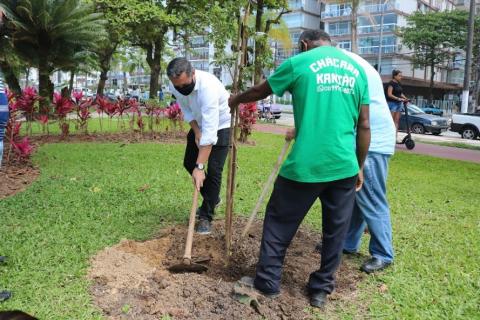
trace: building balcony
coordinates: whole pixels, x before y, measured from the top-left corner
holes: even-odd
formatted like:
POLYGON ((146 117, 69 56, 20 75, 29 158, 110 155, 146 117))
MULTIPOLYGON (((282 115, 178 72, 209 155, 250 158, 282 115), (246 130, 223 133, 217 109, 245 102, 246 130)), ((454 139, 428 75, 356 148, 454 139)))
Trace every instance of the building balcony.
POLYGON ((321 18, 323 19, 341 17, 349 17, 351 14, 351 8, 344 8, 346 9, 334 10, 327 10, 321 13, 321 18))
MULTIPOLYGON (((359 54, 364 55, 375 55, 379 53, 379 47, 378 45, 376 46, 368 46, 360 47, 358 48, 359 52, 359 54)), ((382 54, 392 54, 399 53, 400 49, 399 45, 383 45, 382 48, 382 54)))
POLYGON ((395 10, 400 10, 400 4, 396 1, 390 0, 392 1, 389 1, 385 4, 380 4, 360 5, 358 8, 358 13, 361 14, 367 14, 387 12, 395 10))
MULTIPOLYGON (((357 29, 359 34, 378 33, 380 33, 381 30, 380 25, 369 25, 365 26, 358 26, 357 29)), ((384 33, 388 32, 392 32, 396 30, 395 29, 397 25, 394 23, 383 24, 383 31, 384 33)))
POLYGON ((331 37, 337 37, 346 36, 350 36, 351 34, 351 29, 338 29, 336 30, 329 30, 328 32, 331 37))
MULTIPOLYGON (((392 0, 385 4, 379 4, 359 5, 357 14, 361 15, 378 14, 395 11, 402 11, 400 5, 401 4, 397 1, 392 0)), ((321 13, 321 18, 324 19, 344 17, 349 17, 353 10, 349 7, 342 9, 331 9, 327 6, 324 12, 321 13)))

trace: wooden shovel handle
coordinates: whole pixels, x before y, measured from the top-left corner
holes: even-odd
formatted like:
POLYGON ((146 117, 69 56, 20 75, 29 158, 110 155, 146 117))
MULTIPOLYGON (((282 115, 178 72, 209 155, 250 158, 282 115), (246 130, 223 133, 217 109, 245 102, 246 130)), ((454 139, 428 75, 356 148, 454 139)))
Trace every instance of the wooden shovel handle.
POLYGON ((257 214, 259 209, 263 202, 265 196, 268 191, 273 183, 274 179, 278 172, 280 166, 290 145, 290 140, 286 141, 284 145, 272 171, 266 183, 265 184, 261 194, 258 200, 242 233, 242 237, 245 237, 253 222, 257 214))
POLYGON ((188 230, 185 249, 184 258, 184 263, 186 260, 191 261, 191 256, 193 240, 194 230, 195 224, 196 214, 198 203, 198 196, 199 192, 195 186, 194 191, 192 205, 189 220, 188 230))

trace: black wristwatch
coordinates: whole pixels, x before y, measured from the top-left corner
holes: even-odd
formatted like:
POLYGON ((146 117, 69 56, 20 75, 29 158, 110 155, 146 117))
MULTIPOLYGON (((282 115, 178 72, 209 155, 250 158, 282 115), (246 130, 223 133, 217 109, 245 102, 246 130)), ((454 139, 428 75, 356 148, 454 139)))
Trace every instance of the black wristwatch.
POLYGON ((196 163, 195 168, 199 170, 203 170, 202 171, 205 169, 205 165, 202 163, 196 163))

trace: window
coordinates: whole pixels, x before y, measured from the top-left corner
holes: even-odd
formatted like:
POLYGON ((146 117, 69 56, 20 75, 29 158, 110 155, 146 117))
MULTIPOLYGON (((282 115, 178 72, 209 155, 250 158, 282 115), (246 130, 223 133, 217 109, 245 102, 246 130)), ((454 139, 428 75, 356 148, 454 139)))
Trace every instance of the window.
POLYGON ((192 38, 190 42, 191 48, 195 48, 208 47, 209 45, 207 40, 206 37, 200 36, 196 36, 192 38))
POLYGON ((343 16, 349 16, 351 13, 351 4, 349 3, 343 3, 341 4, 330 4, 325 7, 325 10, 323 14, 322 13, 322 18, 334 17, 343 16))
POLYGON ((339 22, 331 23, 328 26, 328 31, 331 36, 334 36, 347 35, 351 33, 351 22, 347 21, 343 22, 339 22))
POLYGON ((191 51, 189 55, 191 60, 208 60, 209 58, 209 48, 196 48, 191 51))
POLYGON ((339 41, 338 44, 338 48, 344 49, 350 51, 351 51, 351 41, 347 40, 343 41, 339 41))
POLYGON ((299 38, 301 34, 301 32, 296 31, 291 33, 290 34, 290 35, 293 46, 296 46, 298 44, 299 38))
MULTIPOLYGON (((363 16, 359 17, 358 22, 358 30, 360 34, 367 33, 380 32, 380 27, 382 20, 381 14, 376 16, 368 17, 363 16)), ((395 30, 397 23, 397 15, 393 13, 389 14, 385 14, 383 17, 383 32, 392 32, 395 30)))
POLYGON ((288 28, 298 28, 302 26, 303 19, 302 18, 302 14, 300 13, 293 13, 291 14, 287 14, 283 16, 283 19, 286 24, 287 24, 288 28))
MULTIPOLYGON (((362 37, 359 41, 359 54, 378 54, 379 50, 379 37, 362 37)), ((382 42, 382 53, 394 53, 396 50, 396 36, 384 36, 382 42)))
POLYGON ((289 9, 298 9, 302 8, 303 4, 302 2, 304 1, 301 0, 290 0, 288 4, 289 9))

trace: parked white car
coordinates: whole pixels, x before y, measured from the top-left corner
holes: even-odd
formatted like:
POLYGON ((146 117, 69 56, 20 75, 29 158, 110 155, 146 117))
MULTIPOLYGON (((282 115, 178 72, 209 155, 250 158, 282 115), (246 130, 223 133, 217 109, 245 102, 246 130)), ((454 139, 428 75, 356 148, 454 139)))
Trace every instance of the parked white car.
POLYGON ((475 139, 479 136, 480 130, 480 113, 475 113, 471 114, 453 114, 452 117, 451 129, 450 130, 454 132, 458 132, 464 139, 471 139, 469 140, 475 139))

